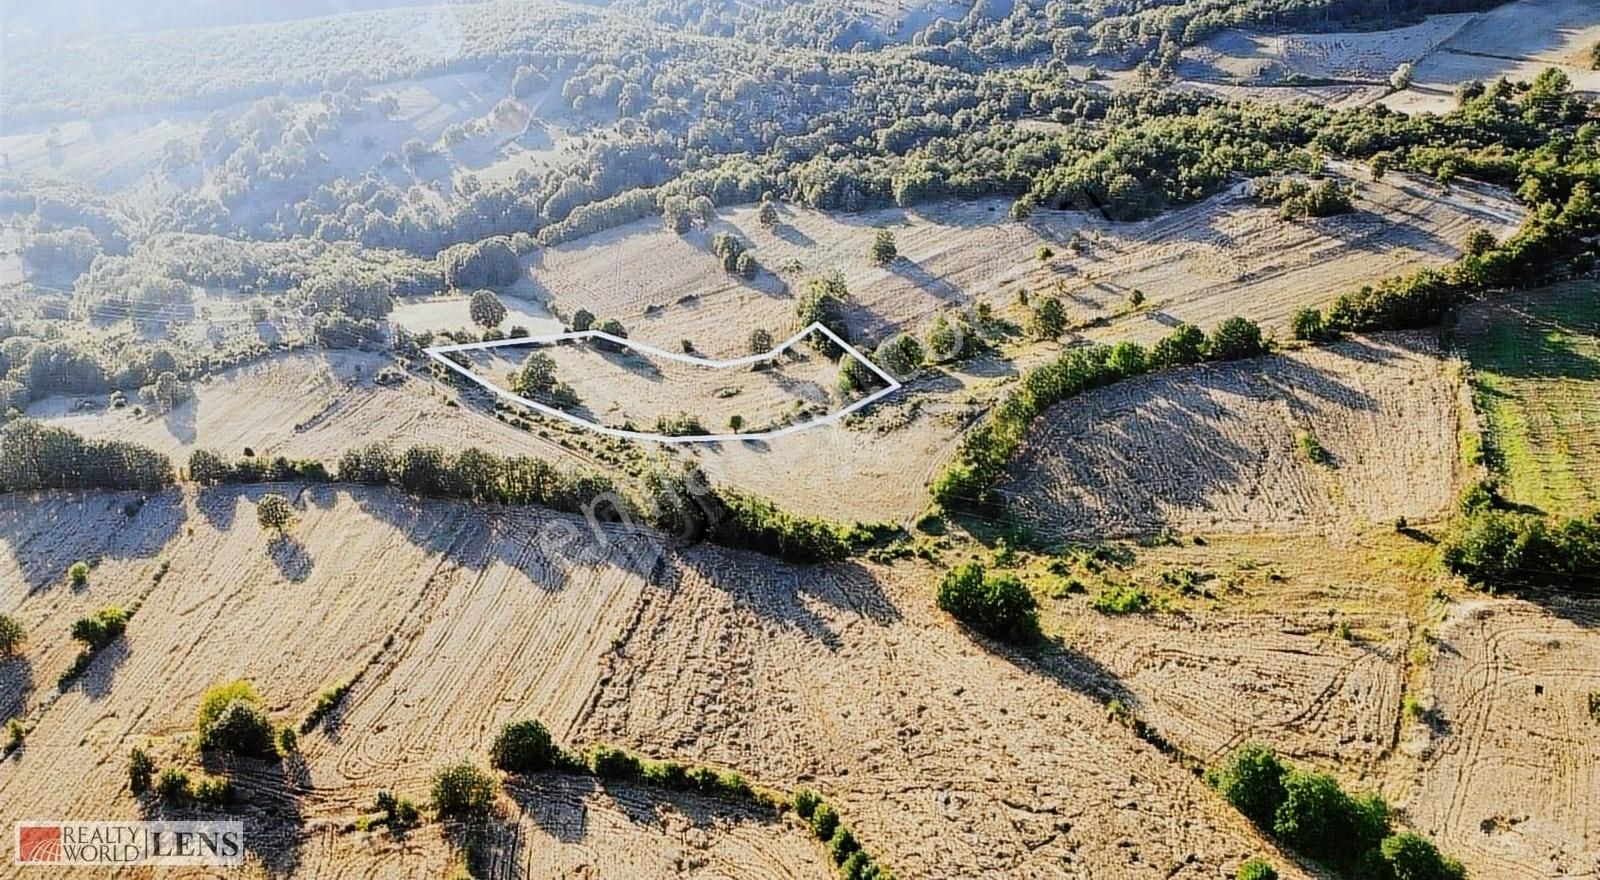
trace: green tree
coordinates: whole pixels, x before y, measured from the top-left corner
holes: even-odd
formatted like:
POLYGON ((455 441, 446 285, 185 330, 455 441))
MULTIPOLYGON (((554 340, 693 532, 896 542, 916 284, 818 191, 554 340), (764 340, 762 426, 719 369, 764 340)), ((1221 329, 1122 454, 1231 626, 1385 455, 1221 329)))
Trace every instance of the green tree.
POLYGON ((1260 858, 1252 858, 1241 865, 1236 875, 1237 880, 1278 880, 1279 874, 1271 864, 1260 858))
POLYGON ((874 265, 884 266, 895 260, 898 255, 897 243, 892 231, 885 229, 879 229, 875 235, 874 240, 869 252, 869 258, 874 265))
POLYGON ((1261 744, 1249 743, 1240 748, 1220 767, 1208 772, 1206 781, 1244 815, 1262 828, 1271 829, 1278 810, 1286 798, 1283 780, 1287 770, 1272 750, 1261 744))
POLYGON ((1217 325, 1212 331, 1206 342, 1205 355, 1214 360, 1233 360, 1258 356, 1266 351, 1260 327, 1253 322, 1241 317, 1230 317, 1217 325))
POLYGON ((470 763, 463 762, 443 767, 435 773, 432 783, 432 804, 442 818, 470 818, 487 813, 495 797, 495 780, 486 773, 470 763))
POLYGON ((557 385, 556 365, 554 359, 548 354, 542 351, 534 351, 525 358, 520 368, 512 378, 511 387, 514 392, 520 395, 538 399, 547 396, 557 385))
POLYGON ((288 498, 279 493, 267 493, 258 501, 256 510, 258 521, 261 527, 282 533, 293 519, 293 508, 288 498))
POLYGON ((1324 338, 1326 332, 1321 311, 1312 307, 1303 307, 1296 310, 1291 316, 1290 325, 1291 334, 1297 339, 1308 341, 1319 341, 1324 338))
POLYGON ((491 748, 491 766, 512 773, 532 773, 548 769, 553 766, 559 753, 547 728, 538 720, 523 720, 503 725, 491 748))
POLYGON ((473 322, 485 328, 491 328, 499 326, 505 319, 507 315, 507 309, 500 299, 490 290, 480 289, 472 294, 469 303, 469 315, 473 322))
POLYGON ((775 227, 780 221, 780 217, 774 203, 771 200, 762 202, 758 210, 757 217, 758 221, 762 226, 770 228, 775 227))
POLYGON ((131 792, 136 795, 143 794, 149 790, 155 766, 151 757, 143 748, 135 747, 130 752, 128 767, 129 784, 131 792))
POLYGON ((276 754, 273 727, 262 709, 259 695, 247 681, 241 679, 212 687, 203 695, 197 717, 199 747, 205 750, 220 750, 251 757, 267 757, 276 754))
POLYGON ((574 314, 572 318, 572 329, 579 332, 586 331, 592 328, 595 321, 595 317, 592 313, 585 309, 580 308, 574 314))
POLYGON ((774 346, 774 341, 771 333, 764 329, 758 328, 751 331, 748 342, 748 349, 751 354, 769 354, 774 346))
POLYGON ((1389 836, 1381 842, 1380 851, 1383 858, 1388 864, 1395 880, 1462 880, 1467 874, 1460 863, 1442 855, 1431 841, 1413 833, 1407 832, 1389 836))
POLYGON ((125 631, 130 614, 119 606, 106 606, 87 617, 81 618, 74 622, 71 632, 73 638, 85 644, 91 651, 101 649, 122 635, 125 631))
POLYGON ((1185 323, 1178 326, 1168 335, 1157 341, 1151 352, 1150 362, 1156 367, 1163 368, 1196 364, 1202 360, 1206 341, 1205 334, 1198 327, 1185 323))
POLYGON ((1032 311, 1030 328, 1035 338, 1042 340, 1056 339, 1064 332, 1066 325, 1066 313, 1060 300, 1052 295, 1038 300, 1032 311))
POLYGON ((1032 594, 1017 577, 1008 573, 988 574, 980 563, 968 562, 949 570, 941 581, 936 598, 938 607, 974 629, 986 635, 1008 641, 1024 641, 1038 633, 1037 604, 1032 594))

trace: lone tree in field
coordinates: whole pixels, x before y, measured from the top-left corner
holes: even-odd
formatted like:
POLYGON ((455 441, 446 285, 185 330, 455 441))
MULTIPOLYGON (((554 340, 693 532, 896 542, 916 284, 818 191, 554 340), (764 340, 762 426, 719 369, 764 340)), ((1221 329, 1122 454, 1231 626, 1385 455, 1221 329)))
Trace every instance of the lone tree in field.
POLYGON ((585 309, 580 308, 573 315, 571 324, 574 331, 581 332, 586 331, 592 328, 596 319, 592 313, 585 309))
POLYGON ((536 351, 529 354, 512 380, 512 390, 523 396, 537 397, 549 393, 555 386, 557 381, 555 361, 546 352, 536 351))
POLYGON ((268 493, 261 498, 257 505, 257 515, 258 521, 262 528, 275 530, 281 534, 292 520, 293 510, 288 498, 278 493, 268 493))
POLYGON ((1034 308, 1031 318, 1031 331, 1035 338, 1041 340, 1057 339, 1066 329, 1066 314, 1060 300, 1055 297, 1042 297, 1034 308))
POLYGON ((895 260, 898 255, 897 245, 894 234, 886 229, 881 229, 877 232, 869 254, 872 263, 879 266, 884 266, 895 260))
POLYGON ((498 297, 492 292, 488 290, 478 290, 472 294, 469 306, 469 313, 472 321, 485 329, 496 327, 504 321, 507 315, 507 309, 498 297))
POLYGON ((1414 77, 1414 68, 1410 62, 1404 62, 1399 65, 1389 78, 1389 83, 1394 90, 1399 91, 1406 89, 1412 84, 1414 77))
POLYGON ((780 219, 779 215, 774 203, 770 199, 762 202, 757 215, 758 222, 763 226, 769 228, 773 228, 779 223, 780 219))
POLYGON ((767 329, 758 328, 751 331, 748 342, 750 354, 767 354, 774 348, 774 341, 771 333, 767 329))

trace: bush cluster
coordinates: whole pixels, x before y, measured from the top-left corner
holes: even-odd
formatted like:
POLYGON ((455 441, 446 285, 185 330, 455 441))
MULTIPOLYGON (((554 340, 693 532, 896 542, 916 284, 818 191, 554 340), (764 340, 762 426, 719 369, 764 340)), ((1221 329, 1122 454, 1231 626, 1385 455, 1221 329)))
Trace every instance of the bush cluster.
POLYGON ((70 489, 155 490, 172 484, 176 476, 171 461, 164 455, 134 444, 118 441, 88 440, 73 432, 62 428, 45 426, 28 419, 15 419, 0 427, 0 492, 21 492, 48 489, 70 489))
POLYGON ((1025 642, 1038 634, 1037 602, 1031 592, 1015 575, 1008 573, 988 573, 980 563, 968 562, 948 571, 940 582, 936 598, 938 607, 974 629, 991 637, 1013 642, 1025 642))
POLYGON ((1205 779, 1249 819, 1287 845, 1335 869, 1375 880, 1461 880, 1466 876, 1461 864, 1440 854, 1431 842, 1410 832, 1394 832, 1390 807, 1377 795, 1349 795, 1330 774, 1297 770, 1282 763, 1268 747, 1249 743, 1233 754, 1223 765, 1208 772, 1205 779))
POLYGON ((1600 593, 1600 516, 1549 518, 1533 514, 1479 506, 1459 518, 1442 544, 1442 564, 1475 585, 1492 588, 1532 585, 1556 585, 1600 593))
POLYGON ((272 757, 276 755, 275 732, 262 707, 259 695, 247 681, 237 680, 225 684, 214 686, 204 694, 198 711, 197 722, 198 742, 201 749, 225 751, 248 757, 272 757))
POLYGON ((893 880, 893 874, 874 860, 862 847, 852 832, 843 823, 835 809, 815 792, 808 789, 798 789, 791 796, 790 805, 804 822, 815 838, 826 846, 830 857, 845 880, 893 880))

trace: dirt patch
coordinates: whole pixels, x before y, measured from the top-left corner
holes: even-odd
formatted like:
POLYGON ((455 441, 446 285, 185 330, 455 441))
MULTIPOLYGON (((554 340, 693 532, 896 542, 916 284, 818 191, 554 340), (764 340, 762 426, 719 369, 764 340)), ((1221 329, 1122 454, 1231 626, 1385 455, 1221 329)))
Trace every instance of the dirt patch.
POLYGON ((1326 528, 1341 523, 1427 519, 1445 511, 1453 499, 1457 410, 1455 384, 1435 344, 1420 335, 1394 335, 1363 339, 1247 362, 1191 368, 1129 381, 1056 405, 1036 425, 1002 489, 1012 508, 1042 539, 1093 538, 1174 528, 1184 531, 1326 528), (1321 448, 1326 463, 1319 463, 1307 449, 1312 442, 1321 448))
POLYGON ((672 752, 744 769, 760 778, 797 779, 820 788, 899 876, 1161 877, 1214 876, 1271 847, 1191 775, 1108 719, 1102 704, 1075 679, 996 656, 934 615, 919 574, 910 580, 880 570, 792 568, 740 554, 698 548, 670 560, 659 589, 648 594, 634 632, 612 657, 606 684, 580 729, 589 738, 623 741, 646 751, 672 752))
POLYGON ((1424 705, 1433 710, 1424 721, 1410 724, 1404 746, 1418 761, 1401 803, 1413 823, 1466 864, 1473 876, 1527 878, 1600 876, 1600 848, 1593 811, 1600 785, 1600 762, 1593 747, 1600 725, 1589 713, 1587 699, 1600 689, 1600 609, 1592 602, 1554 598, 1547 607, 1516 600, 1480 600, 1457 605, 1437 631, 1424 705))

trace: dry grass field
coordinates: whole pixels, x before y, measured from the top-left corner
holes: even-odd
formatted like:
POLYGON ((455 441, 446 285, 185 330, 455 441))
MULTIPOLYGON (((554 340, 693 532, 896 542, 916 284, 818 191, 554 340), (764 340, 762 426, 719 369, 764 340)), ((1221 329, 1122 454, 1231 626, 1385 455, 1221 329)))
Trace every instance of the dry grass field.
POLYGON ((1431 519, 1443 514, 1454 499, 1458 398, 1452 372, 1433 342, 1423 336, 1399 335, 1352 340, 1327 347, 1232 364, 1203 367, 1129 381, 1060 404, 1045 414, 1011 470, 1012 478, 1002 489, 1014 512, 1040 537, 1050 540, 1143 533, 1168 527, 1183 531, 1316 530, 1341 525, 1431 519))

